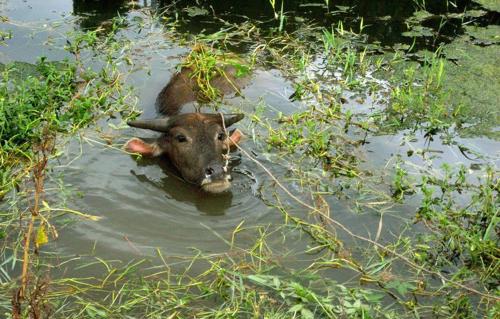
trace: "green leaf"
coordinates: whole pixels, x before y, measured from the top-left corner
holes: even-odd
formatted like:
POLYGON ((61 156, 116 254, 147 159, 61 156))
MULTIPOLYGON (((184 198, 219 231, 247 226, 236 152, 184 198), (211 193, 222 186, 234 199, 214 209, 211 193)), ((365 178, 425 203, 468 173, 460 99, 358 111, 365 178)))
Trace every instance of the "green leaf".
POLYGON ((314 319, 314 314, 308 309, 304 307, 301 310, 301 314, 303 318, 308 319, 314 319))
POLYGON ((268 285, 269 283, 269 276, 257 275, 249 275, 247 278, 257 283, 264 285, 268 285))
POLYGON ((396 289, 399 294, 403 296, 409 291, 417 288, 413 285, 411 283, 398 281, 396 280, 397 281, 392 281, 388 283, 386 287, 396 289))
POLYGON ((39 247, 47 243, 48 243, 48 237, 46 233, 46 228, 44 224, 42 222, 39 227, 37 232, 36 241, 36 246, 39 247))
POLYGON ((383 294, 373 293, 367 293, 363 295, 366 301, 371 302, 377 303, 381 301, 384 297, 384 295, 383 294))
POLYGON ((293 306, 288 310, 288 312, 292 312, 295 313, 302 310, 303 308, 303 304, 297 304, 293 306))

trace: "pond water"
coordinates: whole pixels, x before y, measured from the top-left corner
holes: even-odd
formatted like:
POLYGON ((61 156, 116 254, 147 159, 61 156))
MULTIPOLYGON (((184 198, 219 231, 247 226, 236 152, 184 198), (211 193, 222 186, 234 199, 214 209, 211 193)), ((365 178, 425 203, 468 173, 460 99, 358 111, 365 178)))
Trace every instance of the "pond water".
MULTIPOLYGON (((96 142, 105 134, 112 134, 116 143, 123 143, 132 136, 154 136, 154 134, 132 129, 113 131, 104 124, 102 134, 90 129, 70 142, 66 153, 53 164, 55 175, 60 174, 71 193, 68 206, 73 209, 103 217, 99 222, 87 221, 73 222, 59 231, 59 239, 46 247, 68 255, 94 254, 106 258, 124 260, 155 255, 157 249, 170 256, 191 256, 198 250, 209 253, 220 253, 228 250, 232 232, 243 220, 245 226, 282 224, 284 218, 276 209, 267 205, 262 199, 263 186, 273 182, 254 162, 238 153, 234 153, 233 190, 229 193, 215 196, 206 194, 180 180, 172 169, 159 160, 137 160, 121 151, 96 142)), ((22 61, 32 63, 42 54, 56 61, 68 55, 57 46, 64 42, 64 32, 74 28, 92 28, 118 13, 134 16, 133 5, 128 1, 47 1, 16 1, 0 2, 1 13, 10 19, 8 26, 15 36, 0 48, 0 63, 22 61), (79 16, 80 20, 71 19, 72 14, 79 16)), ((159 34, 148 35, 147 41, 139 42, 144 68, 130 75, 126 82, 133 86, 138 96, 138 106, 145 118, 156 116, 154 102, 158 93, 168 80, 188 49, 169 42, 159 34)), ((277 71, 259 69, 253 74, 251 83, 243 90, 243 97, 228 97, 222 109, 229 111, 239 109, 252 114, 261 101, 270 106, 264 112, 263 117, 276 118, 278 113, 289 114, 302 110, 305 105, 288 100, 295 88, 277 71)), ((409 41, 400 34, 406 30, 403 21, 413 10, 395 12, 393 1, 362 1, 352 9, 344 8, 353 1, 339 1, 337 11, 325 16, 320 22, 327 24, 342 17, 347 25, 359 25, 359 12, 369 12, 364 23, 377 25, 366 30, 371 40, 386 45, 409 41), (385 16, 400 18, 382 23, 385 16)), ((392 136, 368 136, 368 144, 362 149, 365 169, 383 170, 396 154, 404 156, 412 148, 424 148, 426 140, 418 135, 415 142, 401 143, 405 138, 405 131, 392 136)), ((378 226, 379 215, 369 213, 362 215, 352 214, 346 204, 336 199, 327 199, 336 219, 348 226, 353 232, 361 234, 375 234, 378 226)), ((251 120, 247 119, 237 126, 249 137, 242 144, 244 148, 257 154, 259 160, 277 176, 285 175, 290 167, 276 163, 274 157, 258 144, 253 142, 251 120)), ((499 143, 492 139, 481 137, 457 139, 461 144, 487 157, 486 162, 499 162, 499 143)), ((433 165, 438 167, 440 162, 461 162, 468 166, 477 162, 465 158, 456 145, 444 145, 437 137, 431 146, 438 158, 433 165)), ((213 8, 218 12, 230 11, 238 8, 249 17, 267 18, 258 8, 268 4, 267 0, 256 1, 221 2, 213 8)), ((389 214, 384 226, 388 236, 400 227, 400 217, 412 217, 416 209, 408 204, 393 215, 389 214)), ((290 9, 311 19, 318 19, 321 6, 306 6, 290 0, 290 9)), ((189 24, 180 26, 190 32, 217 27, 204 16, 196 17, 189 24)), ((352 97, 345 105, 359 112, 369 112, 372 105, 369 99, 361 103, 352 97)), ((309 243, 307 238, 287 241, 286 246, 291 250, 301 251, 309 243)), ((425 166, 425 161, 418 157, 411 159, 415 165, 425 166)), ((139 5, 160 5, 157 1, 145 1, 139 5)), ((424 39, 418 43, 423 47, 434 46, 424 39)), ((237 238, 243 243, 250 238, 245 235, 237 238)))

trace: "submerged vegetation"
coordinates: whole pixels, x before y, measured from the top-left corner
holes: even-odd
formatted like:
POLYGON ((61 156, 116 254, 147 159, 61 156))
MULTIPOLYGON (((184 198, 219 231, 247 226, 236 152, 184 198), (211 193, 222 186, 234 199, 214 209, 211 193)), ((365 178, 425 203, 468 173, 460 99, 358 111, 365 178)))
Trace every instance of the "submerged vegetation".
MULTIPOLYGON (((94 30, 70 32, 64 39, 68 59, 55 62, 41 56, 35 64, 16 62, 2 66, 0 89, 0 237, 3 241, 0 263, 0 315, 10 318, 406 318, 423 317, 454 318, 499 317, 500 247, 498 154, 483 154, 465 142, 463 136, 488 136, 494 143, 498 133, 498 73, 485 74, 478 65, 498 66, 498 39, 482 26, 467 22, 468 35, 436 45, 447 23, 472 16, 471 10, 463 9, 470 14, 457 17, 455 4, 446 0, 445 12, 436 12, 423 1, 415 1, 404 37, 413 36, 413 47, 405 44, 388 48, 370 41, 364 32, 371 27, 361 18, 350 28, 339 22, 325 28, 289 15, 282 3, 270 2, 275 18, 265 22, 247 18, 237 24, 203 6, 168 7, 159 15, 145 7, 127 18, 118 17, 94 30), (247 113, 246 132, 250 140, 238 146, 243 160, 253 164, 266 175, 255 195, 283 220, 278 224, 255 224, 242 219, 229 234, 217 234, 226 247, 222 253, 206 252, 194 246, 191 256, 168 255, 158 247, 155 258, 128 260, 109 260, 95 251, 88 255, 58 255, 51 246, 67 214, 97 222, 99 217, 72 209, 64 181, 55 190, 46 188, 47 180, 54 178, 53 165, 64 152, 65 142, 77 139, 86 130, 121 130, 126 120, 137 115, 135 93, 126 80, 138 70, 144 49, 154 51, 158 43, 145 41, 139 49, 133 47, 137 37, 148 37, 155 31, 169 40, 191 46, 191 51, 179 66, 191 68, 201 91, 198 102, 219 106, 221 94, 209 84, 214 77, 223 76, 226 65, 237 69, 237 76, 248 76, 259 70, 277 69, 293 90, 288 98, 298 109, 288 112, 278 111, 264 100, 232 99, 230 109, 242 107, 247 113), (220 29, 187 36, 183 25, 200 18, 215 20, 220 29), (389 134, 395 138, 382 164, 372 161, 373 153, 381 152, 380 139, 389 134), (489 52, 479 65, 457 47, 458 43, 466 43, 467 52, 479 56, 481 52, 489 52), (463 157, 460 163, 450 162, 442 153, 450 149, 463 157), (467 70, 474 83, 459 86, 467 70), (475 107, 473 95, 482 89, 481 104, 475 107), (423 37, 433 51, 416 47, 423 37), (422 24, 437 20, 441 21, 437 30, 422 24), (229 50, 245 48, 241 57, 229 50)), ((477 15, 481 18, 496 7, 486 0, 477 15)), ((0 45, 7 45, 13 34, 0 31, 0 45)), ((334 12, 342 16, 351 9, 338 5, 334 12)), ((102 143, 118 149, 113 140, 102 136, 102 143)), ((320 8, 332 6, 328 1, 315 4, 320 8)))

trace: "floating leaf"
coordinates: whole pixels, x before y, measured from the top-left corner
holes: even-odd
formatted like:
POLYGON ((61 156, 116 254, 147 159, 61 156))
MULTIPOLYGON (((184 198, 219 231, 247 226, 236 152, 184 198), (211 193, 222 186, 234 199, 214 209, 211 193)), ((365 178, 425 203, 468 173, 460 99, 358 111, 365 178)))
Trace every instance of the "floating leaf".
POLYGON ((474 2, 478 3, 481 5, 486 9, 494 11, 500 12, 500 1, 496 0, 475 0, 474 2))
POLYGON ((404 32, 402 34, 403 36, 408 37, 428 37, 433 36, 433 29, 427 27, 419 26, 413 26, 410 31, 404 32))
POLYGON ((301 304, 297 304, 293 306, 287 311, 295 313, 302 310, 303 309, 303 305, 301 304))
POLYGON ((478 18, 483 16, 487 14, 487 12, 483 10, 468 10, 470 11, 466 11, 464 15, 467 17, 478 18))
POLYGON ((210 13, 206 9, 194 6, 192 6, 184 9, 185 12, 187 12, 188 16, 193 17, 198 16, 202 16, 207 15, 210 13))
POLYGON ((500 43, 500 26, 496 25, 492 25, 487 27, 469 26, 465 26, 465 32, 474 39, 473 43, 478 45, 478 42, 496 44, 500 43))
POLYGON ((264 285, 268 285, 269 283, 270 276, 260 275, 249 275, 247 278, 257 283, 264 285))
POLYGON ((419 10, 421 11, 414 12, 414 14, 405 21, 409 24, 418 25, 422 22, 431 18, 435 16, 434 15, 425 10, 419 10))
POLYGON ((308 309, 304 307, 301 310, 301 312, 302 318, 309 319, 314 319, 314 314, 308 309))
POLYGON ((410 283, 406 282, 402 282, 397 280, 389 282, 386 286, 388 288, 393 288, 397 290, 400 295, 404 296, 408 291, 417 289, 416 288, 416 287, 410 283))

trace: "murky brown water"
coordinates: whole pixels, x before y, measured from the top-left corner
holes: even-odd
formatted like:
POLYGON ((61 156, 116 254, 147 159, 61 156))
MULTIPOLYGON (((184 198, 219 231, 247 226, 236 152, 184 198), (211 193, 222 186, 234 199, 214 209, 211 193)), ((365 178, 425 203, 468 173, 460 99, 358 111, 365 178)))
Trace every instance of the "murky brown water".
MULTIPOLYGON (((260 198, 260 186, 267 178, 254 164, 237 153, 233 154, 233 161, 236 166, 233 171, 233 186, 231 192, 218 195, 209 195, 182 181, 163 159, 146 159, 138 160, 120 151, 97 144, 79 143, 75 141, 65 157, 69 160, 77 158, 71 165, 61 167, 65 182, 82 192, 83 197, 72 200, 75 209, 103 217, 100 222, 78 222, 62 232, 57 247, 69 253, 84 252, 96 246, 96 252, 121 259, 138 255, 150 256, 158 247, 166 254, 178 255, 193 254, 191 247, 206 252, 222 252, 228 249, 227 240, 237 225, 244 221, 245 226, 279 223, 283 219, 278 211, 265 205, 260 198)), ((254 105, 253 101, 262 98, 277 107, 270 113, 279 111, 288 113, 298 107, 285 98, 290 89, 282 79, 272 72, 257 71, 253 79, 254 84, 244 90, 245 100, 240 98, 226 99, 227 104, 251 112, 254 105)), ((139 104, 144 108, 143 117, 153 116, 156 95, 169 78, 172 71, 159 68, 149 76, 135 74, 131 81, 141 97, 139 104)), ((131 136, 151 137, 156 134, 127 128, 118 139, 121 143, 131 136)), ((250 137, 241 146, 251 149, 253 144, 250 137)), ((246 120, 238 126, 247 133, 245 126, 250 122, 246 120)), ((89 139, 99 139, 95 134, 89 131, 89 139)), ((152 61, 153 67, 158 61, 152 61)), ((273 165, 261 158, 268 165, 273 165)))

